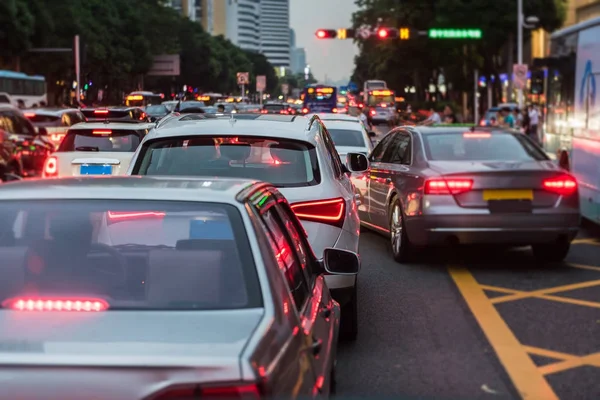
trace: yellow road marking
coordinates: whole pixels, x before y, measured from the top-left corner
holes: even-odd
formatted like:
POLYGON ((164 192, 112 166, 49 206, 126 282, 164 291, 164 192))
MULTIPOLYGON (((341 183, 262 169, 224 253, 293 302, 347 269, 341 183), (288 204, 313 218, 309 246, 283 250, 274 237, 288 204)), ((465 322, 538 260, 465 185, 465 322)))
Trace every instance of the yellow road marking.
POLYGON ((567 285, 560 286, 551 288, 543 289, 532 291, 517 291, 513 294, 508 295, 491 299, 491 302, 494 304, 518 300, 530 297, 535 297, 544 296, 550 294, 564 292, 579 289, 596 286, 600 285, 600 280, 594 280, 592 281, 588 281, 567 285))
POLYGON ((570 267, 575 268, 591 270, 600 272, 600 267, 596 266, 591 266, 579 264, 569 264, 570 267))
POLYGON ((449 272, 470 309, 507 372, 517 390, 523 399, 531 399, 558 400, 557 396, 524 349, 485 294, 475 279, 466 269, 450 267, 449 272))
POLYGON ((593 238, 585 238, 583 239, 575 239, 570 243, 576 245, 583 244, 600 245, 600 241, 597 240, 599 239, 593 238))
POLYGON ((571 369, 583 366, 587 366, 600 367, 600 353, 593 354, 581 357, 578 357, 543 366, 538 369, 543 375, 547 375, 560 372, 571 369))
POLYGON ((554 351, 535 347, 531 346, 523 346, 524 350, 531 354, 559 360, 564 361, 572 359, 577 359, 578 357, 574 355, 554 351))

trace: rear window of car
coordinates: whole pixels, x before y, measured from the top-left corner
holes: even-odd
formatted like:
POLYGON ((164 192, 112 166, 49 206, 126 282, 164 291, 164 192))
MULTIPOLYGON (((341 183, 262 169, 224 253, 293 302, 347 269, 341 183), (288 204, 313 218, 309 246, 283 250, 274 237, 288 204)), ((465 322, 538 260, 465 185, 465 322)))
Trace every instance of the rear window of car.
POLYGON ((93 119, 100 120, 109 119, 107 120, 114 119, 133 119, 131 111, 127 110, 122 110, 100 109, 83 109, 81 111, 87 119, 93 119))
POLYGON ((152 115, 158 115, 167 114, 169 111, 166 106, 162 105, 154 105, 146 107, 146 113, 152 115))
POLYGON ((57 116, 48 115, 32 114, 25 113, 25 116, 33 123, 53 123, 57 122, 61 120, 61 117, 57 116))
POLYGON ((60 152, 84 151, 97 152, 135 152, 143 137, 147 132, 147 130, 124 130, 102 129, 70 129, 61 144, 58 150, 60 152))
POLYGON ((439 133, 430 133, 422 135, 426 153, 427 159, 434 161, 531 161, 539 161, 549 159, 542 150, 524 135, 505 132, 443 132, 439 133))
POLYGON ((281 104, 268 104, 263 106, 263 109, 269 111, 280 111, 285 109, 285 106, 281 104))
POLYGON ((19 300, 24 308, 29 300, 34 308, 41 301, 41 311, 61 307, 66 308, 66 301, 82 301, 105 302, 109 310, 199 310, 234 309, 260 307, 262 303, 256 271, 241 215, 235 207, 226 204, 152 201, 37 200, 33 201, 0 201, 0 257, 2 264, 0 271, 0 304, 8 309, 19 300))
POLYGON ((332 129, 327 129, 334 142, 335 146, 361 147, 366 147, 365 139, 362 131, 358 130, 332 129))
POLYGON ((210 176, 254 179, 269 182, 278 187, 299 187, 317 185, 321 180, 317 158, 316 149, 310 143, 286 139, 257 137, 203 136, 195 136, 155 140, 144 144, 133 170, 133 175, 210 176))

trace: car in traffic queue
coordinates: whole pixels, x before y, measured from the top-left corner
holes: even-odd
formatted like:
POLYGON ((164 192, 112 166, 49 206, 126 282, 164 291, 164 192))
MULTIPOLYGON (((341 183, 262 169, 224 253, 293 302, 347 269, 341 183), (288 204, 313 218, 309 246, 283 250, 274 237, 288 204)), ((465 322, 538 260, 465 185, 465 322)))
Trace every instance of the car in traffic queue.
POLYGON ((149 118, 151 122, 155 122, 159 120, 167 115, 171 112, 168 107, 162 104, 159 104, 155 105, 150 105, 145 108, 145 111, 149 118))
POLYGON ((321 120, 326 122, 331 121, 343 121, 357 123, 361 124, 366 131, 367 131, 370 138, 374 138, 378 135, 374 131, 370 131, 368 126, 363 123, 363 122, 359 117, 346 114, 328 113, 319 113, 318 115, 321 120))
POLYGON ((78 400, 87 395, 108 400, 141 400, 241 398, 248 399, 281 398, 325 398, 335 390, 335 364, 340 316, 340 305, 331 298, 323 274, 356 275, 361 265, 356 253, 327 247, 321 260, 316 258, 291 207, 277 189, 268 184, 239 179, 120 177, 74 177, 55 180, 21 181, 0 186, 0 258, 4 267, 0 271, 0 341, 18 345, 0 348, 4 376, 13 376, 3 383, 0 399, 30 400, 44 398, 78 400))
POLYGON ((40 135, 48 137, 55 147, 58 147, 70 127, 76 124, 86 121, 86 118, 79 109, 59 108, 38 108, 34 109, 25 110, 24 114, 37 130, 40 135))
MULTIPOLYGON (((133 157, 128 173, 132 175, 171 176, 207 176, 249 178, 272 183, 283 193, 302 222, 315 253, 320 258, 326 248, 331 247, 358 252, 360 225, 355 199, 354 187, 348 176, 348 172, 361 172, 367 170, 367 158, 361 153, 347 153, 348 166, 341 162, 330 135, 318 117, 307 118, 302 116, 247 114, 235 114, 224 118, 208 119, 201 115, 173 116, 162 121, 146 136, 133 157)), ((334 297, 342 306, 342 338, 350 340, 355 339, 357 334, 357 280, 355 276, 326 276, 327 283, 334 297)))
POLYGON ((85 116, 87 122, 99 122, 108 121, 115 122, 132 121, 144 123, 151 122, 149 117, 143 109, 139 107, 121 106, 117 107, 87 108, 80 110, 85 116))
POLYGON ((0 179, 5 180, 9 176, 11 180, 16 176, 24 178, 41 176, 45 161, 50 153, 54 150, 54 146, 47 136, 38 133, 33 125, 25 116, 22 111, 15 107, 8 104, 0 104, 0 160, 1 169, 0 179))
POLYGON ((295 110, 286 103, 265 103, 260 111, 261 114, 296 114, 295 110))
POLYGON ((330 120, 324 122, 327 129, 334 142, 337 151, 341 159, 344 159, 348 153, 361 153, 368 157, 373 149, 372 138, 376 136, 374 132, 367 132, 363 124, 359 124, 349 121, 342 121, 330 120))
POLYGON ((138 146, 149 131, 154 127, 154 123, 111 122, 93 123, 82 123, 72 126, 56 151, 47 158, 43 171, 43 178, 51 178, 84 175, 122 175, 126 174, 131 159, 138 146))
POLYGON ((436 245, 484 244, 504 247, 519 246, 531 246, 534 257, 543 262, 560 262, 567 256, 571 242, 578 233, 580 222, 578 184, 575 178, 552 161, 535 142, 517 131, 498 129, 473 129, 442 127, 412 127, 395 128, 377 145, 369 157, 370 169, 360 179, 364 180, 359 208, 363 226, 390 236, 392 252, 397 262, 413 260, 419 248, 436 245))

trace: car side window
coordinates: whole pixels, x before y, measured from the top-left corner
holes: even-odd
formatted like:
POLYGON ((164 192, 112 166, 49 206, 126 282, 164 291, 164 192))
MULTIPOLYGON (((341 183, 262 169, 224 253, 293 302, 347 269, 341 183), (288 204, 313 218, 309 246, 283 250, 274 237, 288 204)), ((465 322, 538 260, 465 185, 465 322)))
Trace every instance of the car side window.
POLYGON ((303 307, 310 294, 309 286, 303 271, 302 266, 294 251, 294 246, 290 241, 285 233, 285 226, 278 215, 274 206, 262 215, 262 219, 269 230, 269 240, 279 267, 285 276, 287 284, 297 309, 299 312, 303 307))
POLYGON ((395 138, 396 134, 394 133, 390 133, 379 142, 371 154, 370 161, 373 162, 382 162, 383 157, 390 142, 395 138))
POLYGON ((336 176, 341 177, 343 173, 343 169, 341 159, 340 161, 339 155, 335 147, 334 143, 325 127, 321 124, 321 129, 320 131, 326 148, 328 152, 332 162, 336 176))
POLYGON ((81 113, 77 112, 72 112, 74 113, 69 113, 69 114, 71 125, 74 125, 85 121, 85 119, 83 115, 81 113))
POLYGON ((411 161, 411 139, 409 134, 403 132, 399 132, 389 146, 383 158, 383 162, 388 163, 400 164, 405 165, 409 165, 411 161))
POLYGON ((13 114, 11 116, 15 130, 14 133, 19 134, 33 136, 35 135, 35 130, 26 118, 19 116, 21 115, 13 114))

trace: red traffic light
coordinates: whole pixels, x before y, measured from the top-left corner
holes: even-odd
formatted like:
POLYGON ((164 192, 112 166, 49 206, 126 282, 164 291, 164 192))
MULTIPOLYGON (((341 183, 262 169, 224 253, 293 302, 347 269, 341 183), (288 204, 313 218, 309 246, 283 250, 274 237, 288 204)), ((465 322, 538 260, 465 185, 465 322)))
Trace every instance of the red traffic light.
POLYGON ((387 38, 388 34, 388 31, 385 29, 380 29, 378 32, 378 36, 381 38, 387 38))
POLYGON ((393 39, 398 38, 398 30, 393 28, 379 28, 377 31, 377 36, 381 39, 393 39))
POLYGON ((337 34, 337 32, 336 30, 332 30, 320 29, 316 31, 316 34, 317 38, 322 39, 331 39, 336 38, 337 34))

